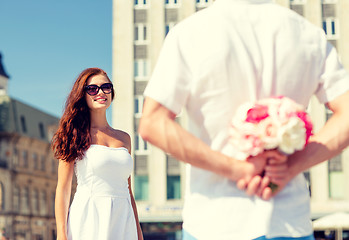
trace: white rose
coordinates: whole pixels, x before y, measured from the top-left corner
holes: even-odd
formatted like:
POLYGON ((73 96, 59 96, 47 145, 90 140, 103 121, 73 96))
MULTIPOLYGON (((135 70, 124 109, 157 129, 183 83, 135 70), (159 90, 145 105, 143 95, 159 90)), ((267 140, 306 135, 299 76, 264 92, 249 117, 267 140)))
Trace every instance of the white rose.
POLYGON ((273 149, 277 148, 281 140, 280 137, 279 133, 280 129, 280 124, 277 122, 272 118, 266 118, 259 123, 259 129, 258 129, 261 139, 263 140, 265 149, 273 149))
POLYGON ((293 117, 288 120, 288 122, 280 127, 279 136, 281 141, 278 149, 282 152, 286 154, 290 154, 294 153, 294 151, 303 149, 303 148, 305 144, 306 133, 304 123, 300 119, 296 117, 293 117))

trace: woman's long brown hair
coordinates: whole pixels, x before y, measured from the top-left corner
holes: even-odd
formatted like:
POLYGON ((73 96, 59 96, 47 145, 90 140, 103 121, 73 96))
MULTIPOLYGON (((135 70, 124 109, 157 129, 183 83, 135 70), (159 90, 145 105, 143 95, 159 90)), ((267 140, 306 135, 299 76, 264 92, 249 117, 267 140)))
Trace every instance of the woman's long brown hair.
MULTIPOLYGON (((90 112, 85 99, 85 89, 88 79, 96 75, 103 75, 111 82, 105 71, 98 68, 88 68, 81 72, 76 80, 66 101, 64 113, 60 120, 59 127, 52 140, 52 147, 55 158, 68 162, 82 159, 85 151, 91 146, 90 127, 90 112)), ((114 97, 114 88, 112 91, 112 100, 114 97)))

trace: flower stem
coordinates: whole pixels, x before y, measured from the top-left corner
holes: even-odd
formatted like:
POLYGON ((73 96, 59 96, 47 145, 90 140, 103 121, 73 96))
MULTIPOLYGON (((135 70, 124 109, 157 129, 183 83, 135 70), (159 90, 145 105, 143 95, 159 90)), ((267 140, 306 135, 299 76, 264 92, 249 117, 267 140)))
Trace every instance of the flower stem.
POLYGON ((278 185, 272 182, 270 182, 268 186, 271 188, 273 194, 274 193, 275 193, 276 190, 277 192, 278 186, 278 185))

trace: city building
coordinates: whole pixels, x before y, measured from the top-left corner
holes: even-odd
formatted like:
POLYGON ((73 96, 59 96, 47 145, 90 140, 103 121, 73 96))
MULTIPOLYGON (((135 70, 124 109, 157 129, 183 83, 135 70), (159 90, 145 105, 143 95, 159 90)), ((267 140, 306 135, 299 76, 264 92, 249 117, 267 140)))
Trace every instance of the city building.
MULTIPOLYGON (((127 131, 133 140, 133 155, 135 163, 133 178, 134 192, 143 229, 146 237, 158 232, 165 239, 178 239, 181 220, 181 213, 184 195, 185 168, 183 163, 180 163, 155 147, 148 144, 137 134, 138 125, 143 105, 143 92, 151 75, 164 39, 169 30, 178 22, 213 3, 213 0, 137 0, 131 1, 113 0, 113 79, 116 89, 116 98, 113 104, 113 126, 127 131)), ((349 211, 349 150, 347 149, 336 157, 313 168, 305 174, 310 184, 310 190, 312 202, 312 213, 313 219, 335 211, 349 211)), ((329 41, 336 47, 344 66, 349 70, 349 9, 349 1, 345 0, 275 0, 278 4, 291 9, 308 19, 312 23, 324 29, 329 41)), ((314 122, 315 131, 325 123, 331 113, 314 98, 311 102, 308 109, 314 122)), ((186 116, 184 113, 176 119, 186 127, 186 116)))
POLYGON ((56 228, 54 214, 54 205, 55 191, 57 180, 57 160, 54 159, 50 145, 50 141, 54 133, 57 128, 59 119, 29 105, 8 96, 7 92, 7 88, 9 77, 4 68, 0 54, 0 238, 19 240, 56 240, 56 228))

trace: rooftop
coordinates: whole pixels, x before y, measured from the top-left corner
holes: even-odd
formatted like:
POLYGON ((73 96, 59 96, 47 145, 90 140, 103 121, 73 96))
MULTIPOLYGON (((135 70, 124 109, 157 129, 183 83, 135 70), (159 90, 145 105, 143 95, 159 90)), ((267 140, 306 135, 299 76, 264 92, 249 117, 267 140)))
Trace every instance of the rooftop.
POLYGON ((54 126, 58 126, 59 119, 55 117, 29 105, 4 95, 5 96, 0 96, 0 134, 13 135, 27 136, 27 137, 39 139, 43 141, 50 142, 52 135, 52 129, 54 126))
POLYGON ((6 72, 2 63, 2 55, 0 52, 0 76, 5 76, 3 77, 9 78, 9 76, 6 72))

